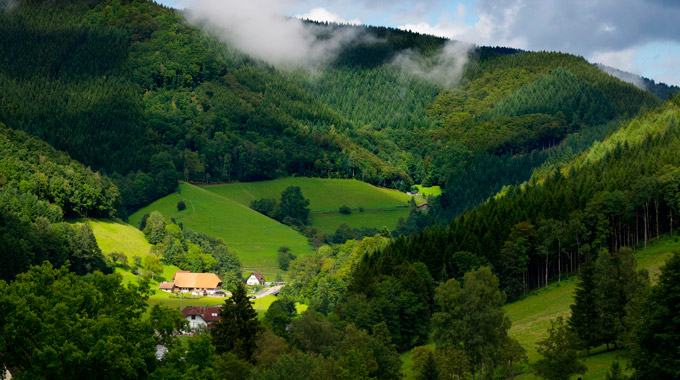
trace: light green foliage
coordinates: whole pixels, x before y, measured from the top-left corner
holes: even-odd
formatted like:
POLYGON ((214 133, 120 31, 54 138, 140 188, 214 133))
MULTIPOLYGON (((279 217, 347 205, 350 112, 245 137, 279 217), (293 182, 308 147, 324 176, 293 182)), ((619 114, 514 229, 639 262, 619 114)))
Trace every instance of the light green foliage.
POLYGON ((157 256, 153 255, 146 255, 143 259, 143 265, 145 269, 152 273, 152 280, 156 276, 162 274, 163 270, 163 264, 157 256))
POLYGON ((157 244, 161 242, 165 233, 165 226, 166 224, 161 213, 154 211, 150 215, 146 222, 146 226, 143 231, 145 234, 150 244, 157 244))

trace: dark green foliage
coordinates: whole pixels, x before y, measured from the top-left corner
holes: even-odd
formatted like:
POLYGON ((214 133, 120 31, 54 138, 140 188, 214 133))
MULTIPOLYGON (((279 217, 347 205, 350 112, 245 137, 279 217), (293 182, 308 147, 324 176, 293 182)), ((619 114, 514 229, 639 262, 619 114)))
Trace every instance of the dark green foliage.
POLYGON ((109 273, 111 269, 102 254, 88 224, 63 224, 63 217, 89 216, 94 217, 111 217, 120 198, 117 189, 108 178, 99 175, 72 160, 65 154, 56 151, 44 143, 21 132, 9 129, 0 123, 0 235, 2 239, 0 246, 0 279, 11 280, 18 274, 28 270, 29 266, 41 264, 45 259, 58 268, 70 259, 72 270, 82 275, 97 270, 109 273))
POLYGON ((243 284, 239 284, 233 293, 232 297, 226 300, 219 313, 220 321, 211 329, 212 341, 217 353, 220 354, 231 352, 240 359, 252 362, 254 353, 256 346, 258 333, 261 329, 257 314, 253 309, 243 284))
POLYGON ((680 373, 680 360, 678 354, 678 347, 680 347, 680 321, 678 317, 680 313, 680 253, 675 252, 662 269, 658 283, 652 287, 647 298, 643 303, 641 309, 641 318, 632 331, 634 344, 631 353, 631 364, 635 370, 634 379, 676 379, 680 373))
POLYGON ((291 253, 290 248, 286 246, 279 247, 277 259, 279 267, 282 270, 287 271, 291 261, 292 261, 297 257, 291 253))
POLYGON ((7 128, 0 121, 0 191, 13 193, 6 199, 1 195, 4 204, 14 211, 34 221, 40 215, 53 222, 60 221, 62 216, 69 218, 86 216, 93 217, 110 217, 114 215, 120 200, 118 190, 111 180, 74 161, 66 154, 57 151, 45 143, 24 133, 7 128))
POLYGON ((596 86, 585 81, 564 68, 560 67, 539 78, 528 85, 523 87, 495 105, 489 116, 495 118, 503 116, 509 117, 532 114, 545 114, 556 115, 561 112, 570 124, 582 124, 593 125, 600 124, 614 116, 614 110, 612 105, 596 86))
POLYGON ((277 203, 275 199, 267 198, 257 200, 253 200, 250 205, 250 208, 260 213, 275 219, 277 218, 277 203))
POLYGON ((148 311, 148 315, 142 317, 147 311, 148 283, 124 285, 121 276, 117 274, 107 275, 97 272, 87 276, 78 276, 64 267, 57 270, 47 263, 20 275, 10 285, 0 280, 0 307, 3 311, 0 316, 0 362, 15 371, 13 378, 59 378, 144 379, 164 365, 156 359, 156 345, 161 344, 172 350, 178 343, 174 331, 183 328, 186 322, 175 312, 155 305, 148 311))
POLYGON ((327 355, 334 351, 340 343, 341 334, 331 322, 326 319, 321 315, 310 310, 302 314, 302 316, 294 320, 291 324, 288 331, 291 344, 304 352, 327 355))
POLYGON ((587 367, 583 363, 578 356, 578 352, 575 348, 577 344, 576 338, 568 329, 562 317, 559 317, 555 320, 551 321, 551 325, 548 331, 548 336, 539 342, 537 352, 543 356, 533 365, 538 375, 549 380, 569 380, 573 374, 583 374, 587 371, 587 367))
MULTIPOLYGON (((384 250, 365 260, 358 266, 356 281, 361 281, 370 273, 391 274, 383 263, 395 261, 420 261, 426 264, 432 276, 438 279, 447 279, 454 276, 453 255, 459 251, 468 251, 488 262, 501 277, 501 284, 509 296, 516 297, 523 288, 529 290, 546 284, 546 280, 561 273, 574 271, 580 263, 595 258, 600 248, 617 251, 622 247, 640 244, 672 229, 671 219, 677 220, 677 211, 674 200, 678 190, 676 177, 680 161, 675 153, 680 148, 679 107, 670 101, 628 124, 625 131, 617 136, 619 142, 630 138, 631 143, 611 143, 591 153, 591 158, 541 176, 520 187, 508 187, 498 196, 490 198, 483 204, 454 218, 448 227, 433 226, 406 238, 397 239, 384 250), (515 249, 512 261, 508 255, 513 255, 511 232, 513 227, 524 222, 535 226, 543 219, 553 219, 558 228, 546 229, 539 249, 515 249), (503 249, 508 240, 510 245, 503 249)), ((451 201, 445 194, 438 202, 451 201)))
POLYGON ((596 347, 600 345, 601 341, 601 329, 599 317, 600 311, 597 300, 594 264, 588 264, 581 267, 580 274, 580 281, 577 285, 574 297, 574 302, 570 307, 571 311, 571 315, 568 320, 568 324, 570 328, 576 335, 582 348, 588 350, 592 347, 596 347))
POLYGON ((140 221, 139 230, 144 231, 146 227, 147 222, 150 216, 150 214, 144 214, 141 219, 140 221))
POLYGON ((339 208, 339 213, 347 215, 352 213, 351 208, 345 205, 344 205, 339 208))
POLYGON ((310 175, 359 176, 368 181, 385 184, 409 180, 408 176, 355 143, 342 132, 349 126, 341 117, 282 74, 227 47, 189 25, 174 11, 146 1, 125 2, 80 2, 57 6, 48 2, 26 6, 21 3, 0 15, 0 55, 6 59, 0 70, 0 118, 13 128, 26 131, 73 155, 76 159, 94 168, 111 174, 120 188, 124 214, 174 190, 178 179, 201 182, 268 179, 290 174, 310 175), (349 153, 362 161, 349 163, 349 153))
POLYGON ((279 336, 286 336, 286 329, 290 323, 297 314, 295 303, 292 299, 280 296, 280 298, 273 302, 268 309, 262 321, 264 327, 269 329, 279 336))
POLYGON ((178 211, 182 211, 186 209, 186 205, 184 201, 180 201, 177 203, 177 207, 178 211))
POLYGON ((337 244, 342 244, 349 240, 360 240, 365 237, 373 236, 379 233, 378 229, 373 227, 351 228, 345 223, 342 223, 336 230, 334 234, 329 237, 331 242, 337 244))
POLYGON ((309 200, 303 197, 301 190, 298 186, 290 186, 281 193, 281 199, 279 205, 279 209, 278 218, 285 224, 295 225, 308 224, 309 215, 310 211, 309 206, 309 200))
MULTIPOLYGON (((338 305, 337 312, 344 319, 351 321, 359 328, 369 329, 374 325, 381 322, 386 323, 391 335, 392 341, 396 346, 398 350, 402 351, 426 342, 429 332, 429 322, 431 311, 431 304, 434 292, 434 281, 423 264, 418 262, 412 263, 403 262, 397 256, 380 263, 385 266, 374 272, 355 272, 351 282, 348 287, 348 295, 346 300, 338 305), (384 275, 385 271, 392 275, 384 275)), ((377 253, 365 256, 368 260, 377 257, 377 253)))

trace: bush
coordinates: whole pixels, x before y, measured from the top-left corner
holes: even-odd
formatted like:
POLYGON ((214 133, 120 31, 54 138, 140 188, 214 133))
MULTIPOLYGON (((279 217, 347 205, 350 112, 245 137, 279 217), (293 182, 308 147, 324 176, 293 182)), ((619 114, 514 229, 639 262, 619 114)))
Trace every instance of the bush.
POLYGON ((283 246, 279 248, 278 253, 278 260, 279 268, 282 270, 287 271, 289 267, 291 261, 293 261, 296 257, 295 255, 291 253, 290 248, 286 246, 283 246))
POLYGON ((344 205, 339 208, 339 212, 342 214, 351 214, 352 211, 351 210, 347 205, 344 205))
POLYGON ((178 211, 182 211, 182 210, 186 209, 186 205, 184 201, 183 202, 182 200, 177 203, 177 207, 178 211))

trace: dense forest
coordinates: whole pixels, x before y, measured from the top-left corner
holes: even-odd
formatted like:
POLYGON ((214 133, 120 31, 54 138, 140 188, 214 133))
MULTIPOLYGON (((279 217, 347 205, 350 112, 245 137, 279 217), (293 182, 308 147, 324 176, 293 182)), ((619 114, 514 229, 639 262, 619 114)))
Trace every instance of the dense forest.
MULTIPOLYGON (((605 142, 596 144, 587 153, 541 177, 537 176, 521 186, 508 187, 502 193, 479 206, 454 218, 448 226, 433 226, 420 233, 401 237, 379 254, 371 256, 358 271, 357 281, 369 281, 377 273, 390 273, 405 261, 426 263, 432 277, 440 281, 457 277, 467 269, 472 256, 474 266, 490 264, 501 279, 501 286, 511 299, 521 296, 531 289, 546 285, 550 277, 573 271, 582 263, 593 260, 601 249, 616 251, 625 246, 637 246, 659 237, 661 233, 674 233, 674 225, 678 220, 678 195, 680 191, 677 150, 679 142, 680 95, 627 124, 605 142)), ((360 282, 358 289, 366 288, 368 284, 360 282)), ((445 202, 449 195, 445 194, 439 202, 445 202)))
POLYGON ((191 25, 177 11, 146 1, 111 1, 75 0, 61 2, 25 1, 0 11, 0 53, 5 59, 0 71, 0 120, 11 128, 22 130, 70 154, 75 159, 113 178, 123 198, 118 212, 121 217, 174 190, 177 180, 196 182, 252 181, 291 175, 354 178, 378 185, 406 189, 413 183, 437 185, 485 181, 475 168, 493 166, 513 167, 518 170, 497 170, 497 183, 469 187, 470 194, 456 201, 465 210, 497 192, 505 184, 521 184, 549 155, 539 154, 575 133, 584 133, 614 119, 629 117, 657 104, 659 98, 610 76, 583 59, 565 54, 525 52, 509 48, 471 47, 464 55, 448 58, 453 41, 387 28, 317 24, 316 32, 323 35, 351 27, 370 37, 342 46, 335 60, 317 74, 301 70, 281 70, 245 55, 223 41, 191 25), (449 70, 448 65, 461 65, 460 76, 441 81, 409 71, 402 58, 407 57, 428 72, 449 70))
POLYGON ((30 267, 48 261, 57 267, 69 260, 72 270, 79 274, 85 274, 97 270, 107 273, 112 270, 105 259, 88 224, 74 225, 64 222, 64 218, 85 217, 108 217, 114 215, 120 202, 120 194, 111 180, 73 160, 66 154, 55 150, 47 144, 22 132, 9 129, 0 123, 0 236, 2 240, 0 247, 0 279, 10 280, 30 267))

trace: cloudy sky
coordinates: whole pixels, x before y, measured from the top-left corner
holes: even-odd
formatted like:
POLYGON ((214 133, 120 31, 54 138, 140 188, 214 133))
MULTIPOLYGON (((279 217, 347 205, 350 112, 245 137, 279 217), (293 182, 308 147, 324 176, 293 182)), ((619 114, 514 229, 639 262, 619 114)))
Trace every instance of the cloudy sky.
POLYGON ((233 15, 242 20, 243 4, 247 2, 253 5, 248 11, 247 18, 252 22, 267 25, 272 22, 273 13, 316 20, 388 26, 437 35, 480 45, 508 46, 530 50, 563 51, 583 56, 592 62, 601 63, 669 84, 680 85, 680 0, 461 0, 457 1, 434 0, 241 0, 160 0, 164 4, 180 8, 194 9, 208 6, 233 15))

